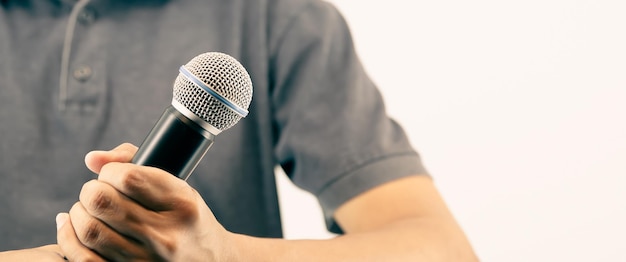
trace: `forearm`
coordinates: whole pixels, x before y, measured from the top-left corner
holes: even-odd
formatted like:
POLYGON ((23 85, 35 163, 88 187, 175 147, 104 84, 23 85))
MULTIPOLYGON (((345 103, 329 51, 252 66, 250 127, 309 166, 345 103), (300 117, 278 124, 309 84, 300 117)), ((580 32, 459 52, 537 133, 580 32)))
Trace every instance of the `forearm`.
POLYGON ((0 261, 23 261, 27 262, 38 261, 43 261, 60 262, 65 261, 60 249, 57 245, 48 245, 44 246, 20 250, 0 251, 0 261))
POLYGON ((333 239, 325 240, 289 240, 256 238, 236 234, 232 256, 233 261, 375 261, 453 261, 457 262, 470 261, 478 261, 465 237, 455 223, 451 224, 446 221, 440 221, 432 219, 412 218, 399 221, 371 231, 344 235, 333 239))

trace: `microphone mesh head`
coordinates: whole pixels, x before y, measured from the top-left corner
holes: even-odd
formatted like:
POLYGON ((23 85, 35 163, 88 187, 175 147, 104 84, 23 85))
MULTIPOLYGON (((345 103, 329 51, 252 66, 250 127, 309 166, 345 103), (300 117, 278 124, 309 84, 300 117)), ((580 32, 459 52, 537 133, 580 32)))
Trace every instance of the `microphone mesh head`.
MULTIPOLYGON (((214 52, 210 52, 199 55, 194 58, 184 66, 188 71, 209 87, 226 99, 240 107, 247 110, 250 104, 252 97, 252 85, 250 77, 245 69, 237 60, 230 56, 222 53, 214 52)), ((242 117, 203 89, 192 82, 180 72, 174 83, 173 94, 174 99, 193 113, 217 129, 223 131, 235 125, 242 117)))

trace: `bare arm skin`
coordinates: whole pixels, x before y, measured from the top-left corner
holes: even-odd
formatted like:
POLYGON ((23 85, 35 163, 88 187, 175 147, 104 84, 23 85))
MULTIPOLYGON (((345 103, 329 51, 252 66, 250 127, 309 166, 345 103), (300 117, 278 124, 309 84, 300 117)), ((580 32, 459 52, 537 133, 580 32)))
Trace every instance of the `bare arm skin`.
POLYGON ((62 262, 66 261, 61 253, 61 251, 58 245, 47 245, 41 247, 25 249, 0 252, 0 261, 25 262, 32 262, 36 261, 41 262, 62 262))

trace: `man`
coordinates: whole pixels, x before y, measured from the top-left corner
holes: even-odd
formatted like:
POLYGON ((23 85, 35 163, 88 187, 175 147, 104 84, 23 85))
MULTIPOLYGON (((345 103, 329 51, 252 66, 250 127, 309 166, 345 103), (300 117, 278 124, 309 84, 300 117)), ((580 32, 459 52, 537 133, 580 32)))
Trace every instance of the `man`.
POLYGON ((326 3, 312 0, 146 1, 6 1, 2 2, 0 33, 0 117, 2 140, 0 203, 2 209, 0 251, 38 246, 57 241, 59 245, 0 253, 0 258, 67 259, 71 261, 134 260, 221 261, 476 261, 468 242, 441 199, 400 127, 386 116, 381 97, 359 63, 346 24, 334 8, 326 3), (110 151, 93 151, 84 158, 88 168, 99 176, 90 176, 78 160, 90 149, 115 147, 121 140, 140 143, 171 98, 171 85, 179 65, 205 51, 219 51, 234 56, 248 69, 255 89, 249 116, 231 129, 218 136, 212 149, 186 183, 159 169, 128 164, 137 147, 124 143, 110 151), (279 163, 293 181, 319 197, 329 230, 343 234, 331 241, 282 241, 273 169, 279 163), (51 222, 56 213, 70 210, 57 216, 57 233, 51 222))

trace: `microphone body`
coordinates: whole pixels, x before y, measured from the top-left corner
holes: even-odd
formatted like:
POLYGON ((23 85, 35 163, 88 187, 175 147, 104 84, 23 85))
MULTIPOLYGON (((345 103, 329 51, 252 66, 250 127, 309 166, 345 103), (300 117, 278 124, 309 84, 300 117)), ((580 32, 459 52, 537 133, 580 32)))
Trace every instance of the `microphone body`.
POLYGON ((142 143, 131 162, 139 165, 156 167, 164 170, 182 179, 186 181, 213 143, 215 136, 202 128, 176 110, 173 106, 168 106, 165 111, 142 143))

